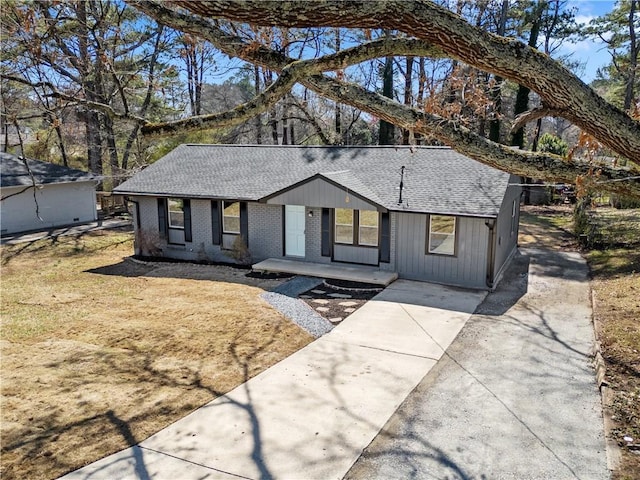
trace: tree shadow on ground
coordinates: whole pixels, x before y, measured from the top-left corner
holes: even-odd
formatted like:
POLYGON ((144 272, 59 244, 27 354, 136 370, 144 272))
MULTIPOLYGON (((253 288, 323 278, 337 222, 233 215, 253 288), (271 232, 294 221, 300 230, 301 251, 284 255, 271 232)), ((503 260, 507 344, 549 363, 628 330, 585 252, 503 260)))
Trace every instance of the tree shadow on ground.
MULTIPOLYGON (((151 416, 169 415, 163 426, 182 417, 202 405, 181 408, 179 417, 171 410, 155 404, 153 409, 136 412, 128 418, 123 418, 116 406, 89 415, 90 409, 84 408, 79 411, 76 419, 70 422, 61 422, 60 417, 61 413, 58 407, 52 406, 43 412, 33 412, 30 421, 34 428, 30 428, 28 434, 19 436, 3 435, 2 454, 18 460, 12 465, 4 464, 2 478, 27 478, 43 477, 36 465, 43 465, 44 470, 55 472, 56 478, 60 475, 80 468, 74 450, 82 447, 82 443, 103 443, 101 436, 117 435, 121 436, 120 446, 134 447, 146 438, 135 434, 140 431, 140 424, 151 416), (75 439, 64 451, 58 451, 58 441, 65 436, 75 439), (31 466, 25 471, 19 464, 28 458, 31 466), (87 426, 95 434, 90 437, 86 436, 87 426)), ((138 361, 121 363, 113 356, 101 355, 102 365, 93 368, 102 368, 117 372, 111 388, 118 389, 120 384, 130 384, 132 378, 140 378, 140 385, 147 384, 154 389, 196 390, 206 393, 209 402, 224 395, 226 401, 245 412, 251 420, 254 450, 251 457, 260 473, 260 478, 272 478, 261 450, 262 444, 259 418, 255 411, 248 381, 256 373, 251 361, 256 357, 267 352, 282 330, 276 325, 270 331, 266 330, 259 343, 247 349, 247 342, 243 341, 244 329, 238 327, 238 332, 227 348, 241 374, 240 381, 247 395, 248 402, 240 402, 226 396, 226 392, 212 386, 212 381, 204 381, 199 369, 190 370, 188 378, 173 371, 157 367, 156 357, 151 353, 136 356, 138 361)), ((145 447, 137 447, 131 450, 131 458, 125 461, 133 466, 136 479, 147 480, 153 476, 144 460, 145 447)), ((92 471, 85 474, 78 472, 72 478, 93 478, 101 473, 110 476, 116 463, 122 465, 123 459, 115 459, 112 465, 104 465, 98 472, 92 471)), ((85 387, 70 386, 77 384, 77 378, 60 379, 61 384, 70 383, 69 394, 85 387)), ((216 472, 215 466, 202 465, 208 469, 216 472)), ((51 363, 47 367, 56 370, 56 363, 51 363)), ((61 361, 81 361, 73 357, 61 361)), ((112 450, 103 453, 108 456, 116 451, 112 450)), ((132 356, 141 353, 132 351, 132 356)), ((91 461, 100 460, 92 457, 91 461)))
MULTIPOLYGON (((7 266, 12 260, 20 258, 23 255, 30 255, 45 251, 53 247, 65 247, 58 252, 58 256, 69 257, 97 252, 103 250, 128 242, 128 239, 116 242, 107 242, 103 245, 87 249, 87 245, 83 242, 90 237, 108 235, 109 231, 105 230, 99 230, 97 231, 86 231, 71 235, 61 234, 51 235, 45 238, 34 239, 30 241, 13 244, 4 244, 2 247, 2 266, 7 266)), ((122 233, 126 233, 130 231, 129 229, 121 229, 122 233)))
POLYGON ((276 287, 289 278, 285 277, 266 278, 247 276, 250 271, 246 268, 229 265, 211 265, 183 262, 144 262, 128 257, 117 263, 89 269, 84 272, 101 275, 128 277, 139 277, 143 276, 159 278, 170 278, 192 280, 221 281, 259 287, 269 290, 276 287))

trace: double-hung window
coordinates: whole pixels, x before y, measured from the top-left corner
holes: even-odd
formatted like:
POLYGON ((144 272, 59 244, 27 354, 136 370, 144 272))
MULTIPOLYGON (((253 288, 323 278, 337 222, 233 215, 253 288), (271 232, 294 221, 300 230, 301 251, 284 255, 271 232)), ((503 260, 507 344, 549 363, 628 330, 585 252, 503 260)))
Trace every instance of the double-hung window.
POLYGON ((353 244, 354 230, 354 210, 350 209, 337 208, 335 211, 335 239, 336 243, 349 244, 353 244))
POLYGON ((180 229, 185 229, 184 216, 184 202, 182 199, 168 198, 168 224, 169 228, 180 229))
POLYGON ((371 210, 358 210, 339 208, 335 208, 335 243, 341 244, 377 247, 379 242, 379 212, 371 210))
POLYGON ((192 242, 191 215, 191 203, 190 199, 171 198, 158 198, 158 221, 161 238, 166 238, 170 244, 182 245, 186 242, 192 242))
POLYGON ((228 202, 224 201, 223 204, 223 233, 228 234, 241 234, 240 217, 240 202, 228 202))
POLYGON ((456 217, 443 215, 431 215, 429 218, 429 224, 427 253, 431 254, 450 255, 455 255, 456 233, 456 217))
POLYGON ((358 217, 358 241, 359 245, 368 246, 378 246, 379 230, 379 215, 377 211, 361 210, 360 209, 358 217))

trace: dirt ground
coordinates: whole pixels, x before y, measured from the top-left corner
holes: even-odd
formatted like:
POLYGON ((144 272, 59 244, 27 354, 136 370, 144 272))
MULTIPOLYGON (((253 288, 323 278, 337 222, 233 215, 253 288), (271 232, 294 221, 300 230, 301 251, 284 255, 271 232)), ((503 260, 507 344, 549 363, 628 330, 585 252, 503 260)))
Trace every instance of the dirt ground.
POLYGON ((260 294, 283 281, 246 278, 246 271, 227 267, 164 263, 139 263, 127 258, 133 252, 130 233, 97 233, 2 247, 1 349, 2 389, 0 433, 2 437, 0 476, 4 479, 51 479, 138 442, 256 374, 310 342, 312 337, 261 300, 260 294))

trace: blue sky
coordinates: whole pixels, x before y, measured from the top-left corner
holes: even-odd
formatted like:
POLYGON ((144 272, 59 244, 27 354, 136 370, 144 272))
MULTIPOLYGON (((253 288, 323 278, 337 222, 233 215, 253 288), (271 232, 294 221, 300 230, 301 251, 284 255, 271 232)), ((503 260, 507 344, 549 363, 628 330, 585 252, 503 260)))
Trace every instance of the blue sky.
MULTIPOLYGON (((589 39, 572 44, 566 43, 562 48, 563 53, 573 52, 575 58, 585 63, 585 71, 581 77, 587 84, 594 79, 598 68, 610 64, 610 54, 606 51, 606 46, 603 42, 593 39, 589 39)), ((576 7, 576 19, 579 23, 588 24, 591 19, 605 14, 612 11, 615 5, 615 1, 605 0, 568 0, 567 8, 576 7)))

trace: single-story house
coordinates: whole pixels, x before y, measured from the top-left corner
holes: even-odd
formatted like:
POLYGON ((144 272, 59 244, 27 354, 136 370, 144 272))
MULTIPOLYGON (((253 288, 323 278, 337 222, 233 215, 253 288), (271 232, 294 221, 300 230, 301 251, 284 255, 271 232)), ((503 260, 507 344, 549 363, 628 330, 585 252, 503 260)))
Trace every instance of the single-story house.
POLYGON ((134 223, 136 230, 136 254, 190 260, 226 261, 241 240, 255 262, 270 258, 329 264, 356 264, 377 266, 381 270, 395 272, 399 277, 474 288, 493 289, 517 246, 520 194, 518 178, 486 166, 445 147, 352 146, 182 145, 120 185, 114 192, 127 196, 134 205, 134 223))
POLYGON ((7 153, 0 153, 0 193, 2 200, 0 204, 0 228, 3 235, 93 221, 97 219, 96 196, 96 187, 98 179, 93 174, 42 161, 27 159, 28 169, 22 159, 7 153))

